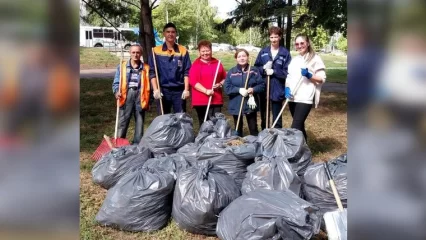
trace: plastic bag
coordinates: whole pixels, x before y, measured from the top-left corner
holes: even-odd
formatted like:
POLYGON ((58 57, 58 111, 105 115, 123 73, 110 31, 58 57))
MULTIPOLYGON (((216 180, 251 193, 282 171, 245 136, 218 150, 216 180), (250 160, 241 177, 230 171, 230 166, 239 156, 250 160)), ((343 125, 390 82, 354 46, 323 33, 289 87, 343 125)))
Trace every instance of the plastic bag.
POLYGON ((196 162, 196 155, 198 148, 198 146, 194 143, 189 143, 177 150, 177 154, 178 153, 184 156, 187 161, 192 162, 196 162))
POLYGON ((172 202, 172 194, 175 182, 173 176, 164 171, 144 167, 126 175, 112 188, 108 192, 103 204, 96 216, 96 220, 102 225, 109 226, 123 230, 130 231, 151 231, 160 229, 167 225, 171 214, 172 202))
POLYGON ((237 137, 225 138, 227 139, 219 138, 208 138, 198 149, 196 157, 198 161, 208 160, 212 162, 214 166, 224 169, 235 181, 240 189, 244 179, 248 166, 253 163, 258 149, 258 144, 254 143, 249 143, 243 138, 237 137))
POLYGON ((306 143, 302 132, 299 130, 291 128, 289 129, 276 129, 266 129, 260 132, 258 136, 258 141, 261 145, 261 151, 263 156, 272 157, 285 157, 289 161, 297 175, 302 176, 306 170, 307 167, 312 164, 312 155, 310 150, 306 143))
POLYGON ((153 168, 158 170, 162 169, 174 176, 175 181, 176 180, 179 173, 185 170, 195 164, 195 161, 191 163, 191 162, 187 161, 183 155, 179 154, 173 154, 166 156, 157 158, 153 158, 149 159, 145 162, 144 167, 153 168))
MULTIPOLYGON (((308 167, 303 178, 303 195, 306 200, 318 206, 322 215, 328 211, 333 211, 337 209, 337 204, 327 178, 323 163, 319 163, 308 167)), ((332 175, 342 203, 343 207, 347 207, 347 154, 343 154, 338 157, 327 162, 332 175)))
POLYGON ((92 169, 92 176, 93 182, 97 184, 106 189, 113 187, 123 175, 130 171, 132 171, 143 166, 143 164, 152 156, 150 151, 147 147, 132 145, 119 147, 117 150, 113 150, 109 153, 105 155, 96 163, 92 169))
POLYGON ((195 141, 196 145, 202 144, 205 140, 205 139, 210 137, 215 138, 227 138, 231 137, 232 131, 231 125, 224 114, 222 113, 215 113, 215 116, 208 120, 203 123, 200 128, 199 133, 196 138, 195 141))
POLYGON ((289 162, 285 158, 281 157, 267 158, 269 157, 264 157, 260 158, 257 158, 255 163, 251 164, 247 169, 247 173, 245 178, 242 184, 242 194, 252 191, 256 189, 284 190, 289 189, 295 193, 296 195, 300 195, 301 184, 301 180, 293 170, 289 162))
POLYGON ((196 166, 186 170, 179 175, 176 185, 174 194, 172 215, 179 227, 189 232, 197 234, 214 235, 216 234, 217 217, 221 211, 233 201, 241 195, 240 191, 231 177, 223 170, 214 166, 208 161, 201 161, 196 166))
POLYGON ((193 131, 193 120, 188 114, 184 113, 178 113, 174 114, 169 114, 161 115, 155 118, 145 132, 144 136, 141 140, 140 145, 147 145, 155 157, 160 156, 164 156, 165 154, 169 154, 176 153, 177 149, 178 149, 186 144, 194 141, 195 135, 193 131))
POLYGON ((261 189, 257 189, 241 196, 234 201, 220 213, 216 231, 219 238, 223 240, 250 240, 273 239, 310 239, 313 235, 318 233, 320 220, 317 214, 318 208, 312 204, 307 202, 288 190, 280 191, 261 189))

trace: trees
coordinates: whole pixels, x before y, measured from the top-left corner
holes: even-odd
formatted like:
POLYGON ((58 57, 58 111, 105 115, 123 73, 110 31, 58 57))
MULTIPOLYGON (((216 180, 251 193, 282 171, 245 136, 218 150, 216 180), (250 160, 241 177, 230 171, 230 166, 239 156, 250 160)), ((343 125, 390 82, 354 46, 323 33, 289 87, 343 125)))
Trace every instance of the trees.
POLYGON ((347 39, 345 37, 341 36, 337 41, 337 47, 338 49, 343 51, 347 53, 347 39))
MULTIPOLYGON (((291 19, 292 17, 292 13, 296 6, 294 6, 292 0, 274 0, 252 1, 249 0, 238 2, 239 4, 236 9, 232 12, 233 17, 227 19, 220 24, 217 25, 216 28, 223 31, 230 25, 238 26, 241 31, 246 31, 253 27, 258 27, 263 35, 266 37, 267 30, 271 23, 275 22, 278 26, 286 31, 286 47, 290 48, 291 28, 292 24, 290 20, 288 25, 285 24, 287 19, 291 19), (285 27, 289 26, 289 28, 285 27)), ((280 44, 284 45, 284 38, 280 44)))
POLYGON ((152 10, 156 8, 155 4, 157 0, 149 1, 151 0, 81 0, 86 4, 88 12, 87 16, 81 18, 88 20, 96 15, 96 14, 113 27, 117 28, 120 24, 134 20, 134 16, 139 13, 139 41, 143 49, 143 57, 144 61, 148 62, 148 57, 155 42, 154 39, 152 19, 152 10))

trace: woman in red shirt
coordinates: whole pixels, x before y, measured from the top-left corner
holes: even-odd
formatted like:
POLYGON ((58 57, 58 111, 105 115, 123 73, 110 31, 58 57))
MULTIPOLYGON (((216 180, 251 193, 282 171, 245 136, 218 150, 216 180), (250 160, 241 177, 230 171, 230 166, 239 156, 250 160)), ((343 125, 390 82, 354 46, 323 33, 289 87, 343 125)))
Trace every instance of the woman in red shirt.
POLYGON ((219 63, 217 59, 212 57, 212 43, 207 40, 201 40, 198 44, 199 56, 192 64, 189 72, 189 76, 192 94, 192 106, 196 111, 198 116, 199 124, 203 123, 208 104, 209 98, 212 95, 211 103, 209 109, 208 118, 211 118, 217 112, 221 112, 221 107, 223 106, 222 87, 226 77, 226 73, 221 63, 220 63, 217 76, 212 91, 212 86, 217 67, 219 63))

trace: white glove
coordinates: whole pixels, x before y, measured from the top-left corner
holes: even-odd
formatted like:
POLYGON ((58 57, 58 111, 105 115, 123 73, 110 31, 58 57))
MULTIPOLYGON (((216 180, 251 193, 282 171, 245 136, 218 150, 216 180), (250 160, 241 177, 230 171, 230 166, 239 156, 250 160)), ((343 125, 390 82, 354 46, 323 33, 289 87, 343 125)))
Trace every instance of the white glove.
POLYGON ((268 61, 263 67, 263 69, 271 69, 272 67, 273 62, 272 61, 268 61))
POLYGON ((184 90, 182 94, 181 98, 184 100, 188 98, 189 98, 190 94, 190 92, 186 90, 184 90))
POLYGON ((273 69, 267 69, 265 70, 267 75, 269 76, 273 75, 274 71, 273 69))
POLYGON ((248 94, 247 89, 243 88, 241 88, 240 87, 239 92, 243 97, 247 97, 248 94))
POLYGON ((254 95, 250 95, 250 96, 247 103, 250 109, 254 110, 255 108, 256 110, 257 104, 256 106, 255 100, 253 96, 254 95))
POLYGON ((154 90, 153 95, 155 99, 161 99, 163 95, 160 91, 161 90, 154 90))

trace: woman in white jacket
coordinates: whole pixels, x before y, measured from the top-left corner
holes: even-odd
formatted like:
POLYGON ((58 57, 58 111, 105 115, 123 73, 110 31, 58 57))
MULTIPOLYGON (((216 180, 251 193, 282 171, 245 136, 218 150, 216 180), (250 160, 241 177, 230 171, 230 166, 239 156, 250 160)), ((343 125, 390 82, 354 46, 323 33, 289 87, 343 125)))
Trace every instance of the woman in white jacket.
POLYGON ((285 97, 289 99, 289 107, 293 120, 291 127, 299 130, 303 132, 306 141, 307 141, 307 137, 305 129, 305 121, 308 116, 313 104, 315 104, 315 108, 318 106, 321 88, 326 79, 325 66, 320 56, 316 54, 312 47, 308 36, 304 34, 298 34, 295 39, 295 47, 299 54, 299 55, 293 58, 289 65, 288 70, 289 73, 286 80, 285 97))

